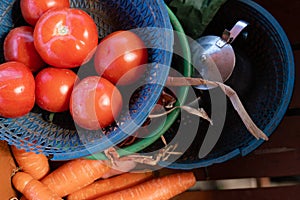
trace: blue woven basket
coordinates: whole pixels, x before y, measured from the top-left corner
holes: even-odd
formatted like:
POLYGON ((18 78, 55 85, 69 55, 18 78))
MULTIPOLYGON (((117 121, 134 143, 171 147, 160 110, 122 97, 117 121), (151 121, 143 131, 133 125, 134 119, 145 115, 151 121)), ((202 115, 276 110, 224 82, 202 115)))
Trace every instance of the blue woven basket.
MULTIPOLYGON (((130 99, 128 107, 129 112, 124 112, 118 120, 117 123, 102 131, 89 131, 81 130, 79 135, 77 130, 61 126, 54 123, 49 123, 43 119, 43 115, 39 109, 34 110, 26 116, 14 119, 0 118, 0 139, 5 140, 10 144, 24 149, 43 153, 48 156, 53 160, 67 160, 85 156, 104 150, 119 143, 126 138, 141 126, 154 106, 160 95, 169 72, 169 68, 172 59, 173 35, 161 29, 173 30, 172 29, 167 10, 163 0, 91 0, 71 0, 71 6, 83 9, 93 17, 99 29, 99 39, 112 32, 120 29, 125 30, 140 28, 161 28, 149 31, 146 29, 139 30, 138 33, 149 48, 149 65, 143 79, 144 83, 140 90, 136 92, 133 99, 130 99), (106 137, 102 137, 105 133, 106 137)), ((14 27, 26 24, 20 14, 19 1, 13 0, 0 1, 0 61, 4 63, 3 50, 3 42, 6 34, 14 27)))
MULTIPOLYGON (((295 74, 293 53, 288 39, 283 29, 273 16, 266 10, 255 2, 248 0, 228 0, 219 10, 203 34, 204 35, 220 35, 225 28, 230 28, 239 20, 244 20, 250 24, 232 44, 236 54, 237 60, 235 69, 230 79, 226 83, 232 87, 238 94, 242 101, 244 106, 255 123, 260 128, 269 136, 272 134, 283 118, 290 102, 294 85, 294 78, 295 74)), ((190 127, 195 126, 194 121, 199 124, 196 137, 188 148, 181 157, 175 160, 172 156, 167 160, 163 162, 158 162, 160 166, 178 169, 190 169, 208 166, 217 163, 221 163, 239 156, 245 156, 260 146, 264 140, 256 140, 248 131, 238 115, 229 102, 227 102, 227 110, 225 116, 225 122, 219 139, 217 143, 209 154, 202 158, 199 157, 199 152, 207 133, 208 128, 211 127, 207 122, 203 120, 199 122, 197 117, 191 116, 187 118, 181 118, 180 122, 174 125, 164 135, 168 143, 173 141, 176 130, 176 126, 185 126, 184 130, 188 130, 190 127)), ((210 94, 206 91, 194 91, 203 98, 199 103, 209 112, 213 109, 211 103, 210 94)), ((148 153, 164 147, 160 141, 157 141, 148 148, 143 151, 148 153)), ((178 133, 184 136, 188 142, 188 132, 178 133)), ((218 116, 213 120, 217 123, 221 121, 218 116)), ((180 151, 182 143, 179 142, 178 150, 180 151)), ((216 89, 212 92, 222 92, 216 89)), ((223 113, 219 113, 221 117, 223 113)))

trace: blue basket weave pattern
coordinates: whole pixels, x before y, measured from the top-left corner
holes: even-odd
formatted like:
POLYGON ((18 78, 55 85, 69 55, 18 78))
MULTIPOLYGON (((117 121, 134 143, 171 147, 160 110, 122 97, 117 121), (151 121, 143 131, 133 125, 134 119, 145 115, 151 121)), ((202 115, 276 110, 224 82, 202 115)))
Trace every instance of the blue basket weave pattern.
MULTIPOLYGON (((82 9, 88 13, 95 21, 98 27, 100 39, 112 32, 118 30, 128 30, 142 28, 139 34, 148 46, 155 47, 148 50, 149 58, 149 66, 144 76, 145 83, 151 80, 151 84, 145 84, 140 89, 131 101, 129 107, 130 111, 121 115, 117 123, 103 131, 89 131, 83 130, 77 131, 46 122, 43 118, 41 113, 37 111, 33 111, 24 117, 13 119, 0 118, 0 139, 5 140, 9 143, 25 149, 46 154, 53 160, 67 160, 85 156, 97 152, 102 151, 122 141, 135 131, 145 120, 158 99, 163 88, 164 82, 168 75, 172 57, 173 40, 173 36, 166 31, 161 31, 161 29, 173 30, 172 28, 166 8, 163 0, 93 0, 71 0, 71 6, 82 9), (158 31, 147 32, 147 27, 156 27, 158 31), (103 137, 104 133, 107 137, 103 137)), ((1 62, 4 62, 3 53, 3 42, 6 35, 12 28, 25 23, 20 14, 20 10, 19 1, 9 1, 5 0, 0 2, 0 26, 1 62)))

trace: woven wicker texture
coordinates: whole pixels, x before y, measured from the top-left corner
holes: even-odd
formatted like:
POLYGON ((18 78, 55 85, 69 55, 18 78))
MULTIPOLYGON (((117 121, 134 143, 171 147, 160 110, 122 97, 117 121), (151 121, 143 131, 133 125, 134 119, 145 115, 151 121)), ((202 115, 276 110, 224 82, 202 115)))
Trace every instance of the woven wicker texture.
MULTIPOLYGON (((71 7, 81 8, 92 16, 98 26, 99 34, 99 39, 112 32, 120 29, 124 30, 142 28, 137 32, 145 42, 147 47, 154 47, 148 50, 149 56, 149 65, 143 79, 143 85, 129 101, 128 110, 122 113, 116 124, 102 131, 91 131, 81 130, 59 125, 45 121, 40 109, 35 109, 30 113, 23 117, 15 119, 10 119, 0 118, 0 139, 6 141, 19 147, 37 152, 42 152, 54 160, 66 160, 85 156, 95 152, 102 151, 118 143, 123 140, 135 131, 145 120, 158 99, 162 90, 164 82, 167 78, 172 57, 173 35, 161 30, 165 28, 171 30, 172 28, 165 5, 162 0, 155 0, 151 1, 145 0, 96 0, 92 1, 84 0, 71 0, 71 7), (149 27, 162 28, 148 30, 149 27), (102 137, 104 133, 108 137, 102 137)), ((17 26, 25 24, 20 12, 19 1, 9 1, 5 0, 0 2, 0 45, 3 46, 4 39, 9 30, 17 26)), ((2 49, 1 47, 0 60, 4 62, 2 49)))

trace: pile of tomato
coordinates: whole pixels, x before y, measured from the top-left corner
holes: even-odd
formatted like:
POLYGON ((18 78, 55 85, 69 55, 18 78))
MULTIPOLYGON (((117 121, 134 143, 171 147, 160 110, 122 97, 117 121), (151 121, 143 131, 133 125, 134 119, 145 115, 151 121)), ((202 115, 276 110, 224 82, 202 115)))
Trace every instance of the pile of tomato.
POLYGON ((95 130, 106 127, 115 121, 122 109, 123 104, 122 95, 117 85, 127 85, 136 82, 141 76, 145 70, 144 66, 148 60, 147 50, 142 40, 133 32, 126 30, 120 30, 112 33, 99 40, 97 26, 91 16, 81 9, 70 7, 69 0, 21 0, 20 5, 23 18, 28 24, 13 28, 6 36, 3 47, 5 62, 0 65, 0 117, 13 118, 24 116, 29 113, 35 105, 44 110, 55 113, 69 111, 73 119, 79 126, 91 130, 95 130), (81 78, 77 73, 79 68, 88 62, 92 62, 96 74, 81 78))

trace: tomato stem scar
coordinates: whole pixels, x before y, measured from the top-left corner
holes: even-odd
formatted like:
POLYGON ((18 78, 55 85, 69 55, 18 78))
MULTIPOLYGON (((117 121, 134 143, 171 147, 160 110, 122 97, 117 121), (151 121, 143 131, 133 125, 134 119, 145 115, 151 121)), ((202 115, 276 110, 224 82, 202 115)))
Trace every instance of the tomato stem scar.
POLYGON ((68 26, 65 26, 61 24, 59 24, 57 28, 57 34, 61 36, 63 36, 69 34, 69 30, 68 26))

